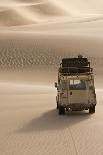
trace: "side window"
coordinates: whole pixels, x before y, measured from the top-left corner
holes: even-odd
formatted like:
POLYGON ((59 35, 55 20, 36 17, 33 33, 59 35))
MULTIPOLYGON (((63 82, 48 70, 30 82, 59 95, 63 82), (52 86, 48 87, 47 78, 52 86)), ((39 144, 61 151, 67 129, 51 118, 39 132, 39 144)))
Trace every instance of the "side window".
POLYGON ((70 80, 70 90, 85 90, 86 88, 86 84, 84 80, 70 80))

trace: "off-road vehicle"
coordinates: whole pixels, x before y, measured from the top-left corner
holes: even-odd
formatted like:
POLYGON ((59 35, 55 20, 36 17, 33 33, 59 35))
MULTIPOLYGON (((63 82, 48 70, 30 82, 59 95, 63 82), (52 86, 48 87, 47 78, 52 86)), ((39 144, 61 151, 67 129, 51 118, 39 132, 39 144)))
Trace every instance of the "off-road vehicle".
POLYGON ((87 58, 82 58, 84 57, 80 55, 76 58, 63 58, 58 71, 58 82, 55 82, 55 86, 57 89, 57 97, 56 95, 57 108, 59 111, 59 113, 60 115, 65 114, 65 111, 69 111, 70 110, 74 111, 89 110, 89 113, 95 113, 96 100, 96 96, 94 82, 93 68, 90 67, 90 63, 87 58))

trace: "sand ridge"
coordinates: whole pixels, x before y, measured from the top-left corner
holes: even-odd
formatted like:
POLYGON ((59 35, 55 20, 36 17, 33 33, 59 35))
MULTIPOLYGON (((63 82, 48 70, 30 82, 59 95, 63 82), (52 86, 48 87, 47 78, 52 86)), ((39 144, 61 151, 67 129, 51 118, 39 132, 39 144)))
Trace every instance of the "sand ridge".
POLYGON ((12 5, 12 3, 8 5, 1 6, 0 13, 0 20, 1 26, 12 26, 23 25, 27 25, 27 21, 28 21, 28 25, 31 24, 42 22, 46 22, 44 21, 48 20, 48 17, 57 16, 66 15, 65 11, 61 11, 63 10, 61 9, 57 6, 55 6, 52 2, 48 1, 43 1, 32 3, 19 3, 15 1, 14 1, 12 5), (41 19, 44 18, 44 20, 41 19), (18 20, 19 18, 19 22, 18 20))
POLYGON ((99 3, 95 1, 95 3, 91 2, 83 2, 79 1, 78 3, 74 2, 73 0, 69 1, 69 3, 65 0, 66 1, 60 0, 61 1, 55 0, 44 0, 34 1, 32 0, 28 2, 29 1, 18 1, 6 0, 2 2, 0 2, 0 26, 6 26, 6 27, 26 25, 35 24, 33 25, 38 24, 38 25, 42 23, 44 24, 56 22, 60 21, 64 19, 65 22, 83 22, 81 23, 88 22, 99 21, 103 20, 102 12, 102 8, 103 4, 102 2, 99 3), (96 10, 95 8, 96 5, 96 10))

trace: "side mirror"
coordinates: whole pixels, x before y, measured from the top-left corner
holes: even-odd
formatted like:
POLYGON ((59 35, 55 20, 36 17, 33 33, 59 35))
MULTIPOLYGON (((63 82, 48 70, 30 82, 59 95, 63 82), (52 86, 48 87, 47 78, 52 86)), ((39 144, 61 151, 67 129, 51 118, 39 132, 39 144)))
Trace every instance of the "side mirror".
POLYGON ((57 82, 55 82, 55 88, 57 88, 57 82))

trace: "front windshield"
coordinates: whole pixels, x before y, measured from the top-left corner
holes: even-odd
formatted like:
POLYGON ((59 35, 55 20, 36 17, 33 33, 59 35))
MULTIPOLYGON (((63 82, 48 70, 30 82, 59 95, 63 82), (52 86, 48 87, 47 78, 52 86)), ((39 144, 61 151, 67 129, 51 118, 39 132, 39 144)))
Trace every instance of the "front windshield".
POLYGON ((85 90, 86 89, 86 85, 85 80, 70 80, 70 90, 85 90))

